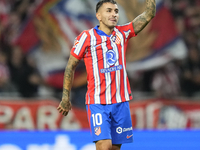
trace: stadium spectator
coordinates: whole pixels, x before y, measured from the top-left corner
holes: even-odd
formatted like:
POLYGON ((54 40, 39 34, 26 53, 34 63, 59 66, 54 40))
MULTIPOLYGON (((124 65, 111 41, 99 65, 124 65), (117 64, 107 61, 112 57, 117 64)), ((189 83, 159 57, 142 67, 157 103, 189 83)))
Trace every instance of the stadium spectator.
MULTIPOLYGON (((199 20, 200 14, 200 0, 163 0, 168 7, 171 11, 174 17, 175 21, 177 25, 177 29, 184 40, 188 48, 189 56, 184 62, 182 69, 183 75, 179 74, 179 78, 181 78, 181 91, 186 92, 186 96, 191 96, 199 89, 194 87, 198 87, 198 81, 195 82, 188 78, 188 74, 186 70, 192 70, 193 66, 199 66, 194 63, 193 58, 191 61, 191 53, 197 53, 197 57, 200 53, 199 51, 200 47, 200 18, 199 20), (189 87, 186 83, 189 82, 196 85, 189 89, 189 87), (196 52, 195 51, 190 49, 196 49, 196 52)), ((19 0, 21 1, 15 0, 0 0, 0 45, 4 52, 8 58, 6 59, 12 60, 10 47, 14 47, 14 42, 25 25, 27 21, 31 18, 35 9, 40 4, 44 2, 44 0, 19 0)), ((156 70, 151 70, 140 72, 138 77, 133 81, 134 85, 131 86, 137 86, 137 90, 143 92, 152 92, 152 74, 155 78, 154 72, 160 73, 160 69, 156 70), (146 80, 145 77, 149 77, 146 80)), ((29 66, 28 68, 32 70, 40 70, 44 71, 44 69, 40 69, 37 65, 37 67, 32 67, 28 62, 30 59, 28 55, 24 53, 23 60, 26 63, 22 65, 29 66)), ((75 85, 74 88, 75 97, 77 92, 84 93, 86 85, 80 87, 75 85)), ((10 73, 12 84, 14 79, 15 71, 10 72, 8 69, 8 78, 10 73)), ((43 32, 47 30, 42 29, 37 31, 44 36, 43 32)), ((5 73, 7 69, 1 69, 0 71, 5 73)), ((40 24, 46 26, 43 21, 42 19, 40 24)), ((17 66, 10 61, 9 65, 17 66)), ((6 57, 1 52, 0 57, 6 57)), ((37 90, 41 85, 35 85, 37 90)), ((10 84, 9 79, 5 82, 10 84)), ((1 65, 1 67, 6 68, 5 65, 1 65)), ((43 39, 49 42, 50 40, 48 39, 43 39)), ((52 45, 56 41, 54 40, 54 42, 50 42, 52 45)), ((74 99, 74 103, 79 104, 74 99)), ((41 56, 40 54, 36 60, 41 56)), ((20 88, 19 87, 15 85, 16 88, 20 88)), ((163 72, 165 77, 166 75, 163 71, 163 72)), ((46 58, 48 56, 45 54, 46 58)), ((40 72, 41 76, 43 74, 40 72)), ((15 63, 15 61, 12 62, 15 63)), ((39 61, 36 62, 39 63, 39 61)))
POLYGON ((28 57, 24 57, 24 56, 20 48, 20 47, 15 46, 12 50, 11 57, 9 61, 9 67, 11 74, 11 80, 16 88, 17 88, 19 93, 24 97, 32 97, 37 96, 38 88, 42 82, 42 80, 33 63, 28 57))
POLYGON ((172 98, 172 99, 178 96, 179 96, 180 92, 179 72, 179 70, 175 64, 176 63, 170 62, 172 63, 169 63, 165 66, 156 71, 153 76, 152 83, 152 88, 154 91, 157 97, 162 98, 172 98))
POLYGON ((200 91, 200 54, 198 48, 194 46, 190 46, 192 47, 189 47, 189 54, 187 59, 182 67, 181 80, 182 78, 182 89, 186 94, 186 96, 194 96, 195 93, 200 91))
POLYGON ((8 88, 8 87, 10 76, 9 70, 7 64, 7 58, 6 53, 1 50, 0 51, 0 92, 7 92, 8 88))

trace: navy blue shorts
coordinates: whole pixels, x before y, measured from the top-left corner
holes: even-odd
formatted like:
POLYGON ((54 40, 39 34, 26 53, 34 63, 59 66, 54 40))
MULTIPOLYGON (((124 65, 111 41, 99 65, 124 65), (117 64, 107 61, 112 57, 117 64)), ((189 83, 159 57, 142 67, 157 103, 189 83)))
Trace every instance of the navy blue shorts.
POLYGON ((86 105, 88 117, 88 119, 90 126, 91 131, 93 140, 94 142, 97 141, 106 139, 110 139, 112 140, 112 144, 120 144, 133 142, 133 136, 132 123, 130 113, 129 102, 122 102, 124 103, 119 103, 107 105, 97 104, 92 104, 86 105))

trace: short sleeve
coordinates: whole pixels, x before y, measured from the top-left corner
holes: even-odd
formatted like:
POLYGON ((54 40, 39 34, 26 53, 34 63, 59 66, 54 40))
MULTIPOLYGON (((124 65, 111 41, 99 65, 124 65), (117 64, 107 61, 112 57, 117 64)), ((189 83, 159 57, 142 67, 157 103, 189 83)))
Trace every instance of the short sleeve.
POLYGON ((85 53, 85 51, 87 48, 87 42, 86 42, 88 37, 87 33, 85 31, 83 32, 78 36, 75 38, 74 44, 71 50, 71 55, 72 55, 76 58, 80 60, 82 59, 85 53))
POLYGON ((138 35, 136 34, 135 33, 132 22, 130 22, 124 25, 118 26, 116 27, 121 31, 119 32, 123 32, 125 34, 125 38, 128 40, 133 37, 138 35))

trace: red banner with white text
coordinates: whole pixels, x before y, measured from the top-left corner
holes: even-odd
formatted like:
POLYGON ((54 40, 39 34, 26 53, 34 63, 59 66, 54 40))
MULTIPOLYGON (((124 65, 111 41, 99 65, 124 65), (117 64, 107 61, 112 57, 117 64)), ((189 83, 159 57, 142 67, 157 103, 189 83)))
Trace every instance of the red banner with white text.
POLYGON ((88 128, 87 117, 86 111, 85 110, 73 108, 73 110, 69 112, 68 116, 64 117, 58 112, 57 108, 59 104, 59 102, 55 100, 0 100, 0 129, 9 129, 30 130, 36 130, 34 129, 42 130, 54 130, 58 129, 67 130, 76 130, 88 128), (84 118, 84 120, 81 119, 84 118), (76 114, 77 116, 74 115, 76 114))
MULTIPOLYGON (((0 129, 6 129, 29 130, 59 130, 57 129, 66 130, 72 130, 89 129, 86 110, 84 109, 73 107, 67 117, 63 117, 57 110, 59 102, 55 100, 0 100, 0 129)), ((191 129, 200 128, 200 101, 172 100, 164 100, 151 99, 147 100, 131 101, 130 104, 130 108, 132 120, 133 128, 138 129, 187 129, 191 129)))

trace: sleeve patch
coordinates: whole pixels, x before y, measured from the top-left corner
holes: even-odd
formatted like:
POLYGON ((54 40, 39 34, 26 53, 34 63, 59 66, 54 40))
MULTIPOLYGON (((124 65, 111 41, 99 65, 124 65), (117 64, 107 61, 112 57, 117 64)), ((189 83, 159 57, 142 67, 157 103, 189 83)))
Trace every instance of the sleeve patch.
POLYGON ((128 38, 131 31, 130 28, 128 31, 124 31, 126 38, 127 39, 128 38))
POLYGON ((76 39, 75 39, 73 48, 76 48, 79 43, 80 42, 76 39))

